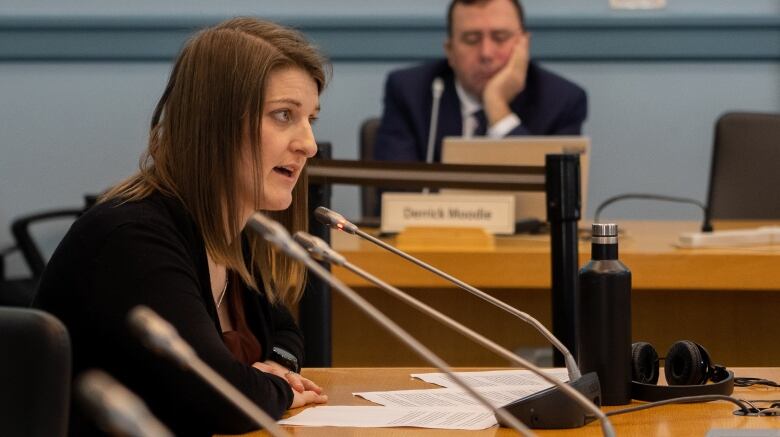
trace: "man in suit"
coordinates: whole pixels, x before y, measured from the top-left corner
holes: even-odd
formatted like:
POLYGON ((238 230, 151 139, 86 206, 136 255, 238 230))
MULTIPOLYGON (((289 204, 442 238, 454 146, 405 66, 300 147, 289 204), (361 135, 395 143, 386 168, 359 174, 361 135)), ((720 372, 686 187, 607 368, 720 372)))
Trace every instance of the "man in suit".
POLYGON ((587 96, 579 86, 546 70, 529 60, 530 34, 525 30, 523 10, 518 0, 452 0, 448 12, 448 37, 444 44, 446 59, 392 72, 386 82, 384 111, 374 147, 374 158, 378 160, 405 161, 426 161, 432 103, 432 84, 435 78, 442 78, 444 87, 441 97, 434 146, 433 161, 440 161, 442 138, 446 136, 488 136, 494 138, 518 135, 579 135, 587 112, 587 96))

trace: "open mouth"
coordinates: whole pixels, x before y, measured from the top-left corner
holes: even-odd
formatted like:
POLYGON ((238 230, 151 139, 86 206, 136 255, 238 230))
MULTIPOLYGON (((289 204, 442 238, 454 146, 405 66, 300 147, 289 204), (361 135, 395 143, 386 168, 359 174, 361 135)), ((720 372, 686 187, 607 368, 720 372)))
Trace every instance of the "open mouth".
POLYGON ((274 167, 273 170, 277 173, 287 177, 291 177, 294 175, 294 171, 290 168, 282 166, 277 166, 279 167, 274 167))

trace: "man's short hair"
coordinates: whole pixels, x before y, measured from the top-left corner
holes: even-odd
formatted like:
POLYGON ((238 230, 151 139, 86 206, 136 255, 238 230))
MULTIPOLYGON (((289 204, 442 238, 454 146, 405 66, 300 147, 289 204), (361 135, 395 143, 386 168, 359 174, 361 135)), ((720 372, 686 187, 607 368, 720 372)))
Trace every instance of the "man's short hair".
MULTIPOLYGON (((453 12, 455 5, 460 4, 468 6, 471 5, 490 2, 494 0, 452 0, 448 8, 447 19, 447 33, 450 38, 452 35, 452 30, 453 12)), ((521 27, 524 31, 525 29, 524 12, 520 0, 510 0, 515 7, 517 11, 521 27)))

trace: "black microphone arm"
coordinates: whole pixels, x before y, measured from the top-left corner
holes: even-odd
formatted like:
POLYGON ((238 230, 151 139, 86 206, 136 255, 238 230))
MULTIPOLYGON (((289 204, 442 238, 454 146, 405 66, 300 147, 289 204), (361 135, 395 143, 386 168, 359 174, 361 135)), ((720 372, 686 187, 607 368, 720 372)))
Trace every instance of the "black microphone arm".
POLYGON ((261 213, 255 212, 249 219, 247 224, 275 247, 295 260, 304 264, 310 271, 324 280, 367 315, 405 344, 423 359, 447 375, 460 387, 486 408, 493 412, 497 417, 523 435, 530 436, 535 435, 528 427, 501 407, 495 407, 483 396, 465 382, 463 378, 455 374, 447 363, 350 288, 340 281, 308 255, 308 252, 295 242, 284 227, 276 221, 270 219, 261 213))
POLYGON ((112 435, 121 435, 131 437, 174 437, 173 433, 152 414, 141 399, 126 388, 105 372, 93 369, 80 374, 75 384, 79 400, 92 412, 99 427, 112 435))
POLYGON ((534 327, 563 355, 570 381, 574 381, 580 377, 581 373, 572 354, 543 324, 533 317, 490 295, 428 264, 360 230, 357 226, 350 222, 340 214, 320 205, 314 212, 315 218, 324 225, 357 235, 453 283, 462 289, 518 318, 534 327))
POLYGON ((194 349, 181 338, 173 326, 148 307, 140 305, 132 309, 128 316, 128 321, 135 334, 140 338, 147 348, 177 363, 186 369, 190 369, 225 397, 258 425, 263 427, 266 431, 275 437, 289 437, 290 435, 279 427, 275 420, 271 417, 198 357, 194 349))
MULTIPOLYGON (((611 436, 615 434, 611 424, 605 414, 589 399, 569 385, 564 383, 544 372, 539 368, 526 360, 478 333, 413 297, 349 262, 345 257, 334 250, 324 240, 304 232, 299 231, 294 235, 294 239, 305 248, 314 259, 331 263, 343 267, 374 284, 391 295, 435 319, 502 357, 514 363, 526 368, 560 389, 581 406, 583 411, 589 411, 602 422, 604 436, 611 436)), ((539 417, 547 417, 552 416, 545 411, 535 411, 539 417)), ((575 418, 566 422, 575 422, 575 418)), ((572 409, 574 414, 578 413, 572 409)))

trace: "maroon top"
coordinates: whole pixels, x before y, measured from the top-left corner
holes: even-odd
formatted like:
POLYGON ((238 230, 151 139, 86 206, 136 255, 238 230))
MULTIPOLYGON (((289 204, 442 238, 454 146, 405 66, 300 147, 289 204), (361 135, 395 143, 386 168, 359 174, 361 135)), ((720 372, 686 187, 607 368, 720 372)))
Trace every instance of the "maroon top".
POLYGON ((222 331, 222 337, 223 341, 234 357, 239 361, 246 365, 251 365, 257 362, 261 361, 262 353, 261 345, 248 326, 246 320, 244 311, 236 310, 244 308, 243 302, 240 291, 234 290, 233 284, 240 280, 238 276, 231 273, 231 277, 229 283, 227 292, 228 294, 225 299, 228 306, 228 312, 232 321, 234 326, 234 330, 222 331))

